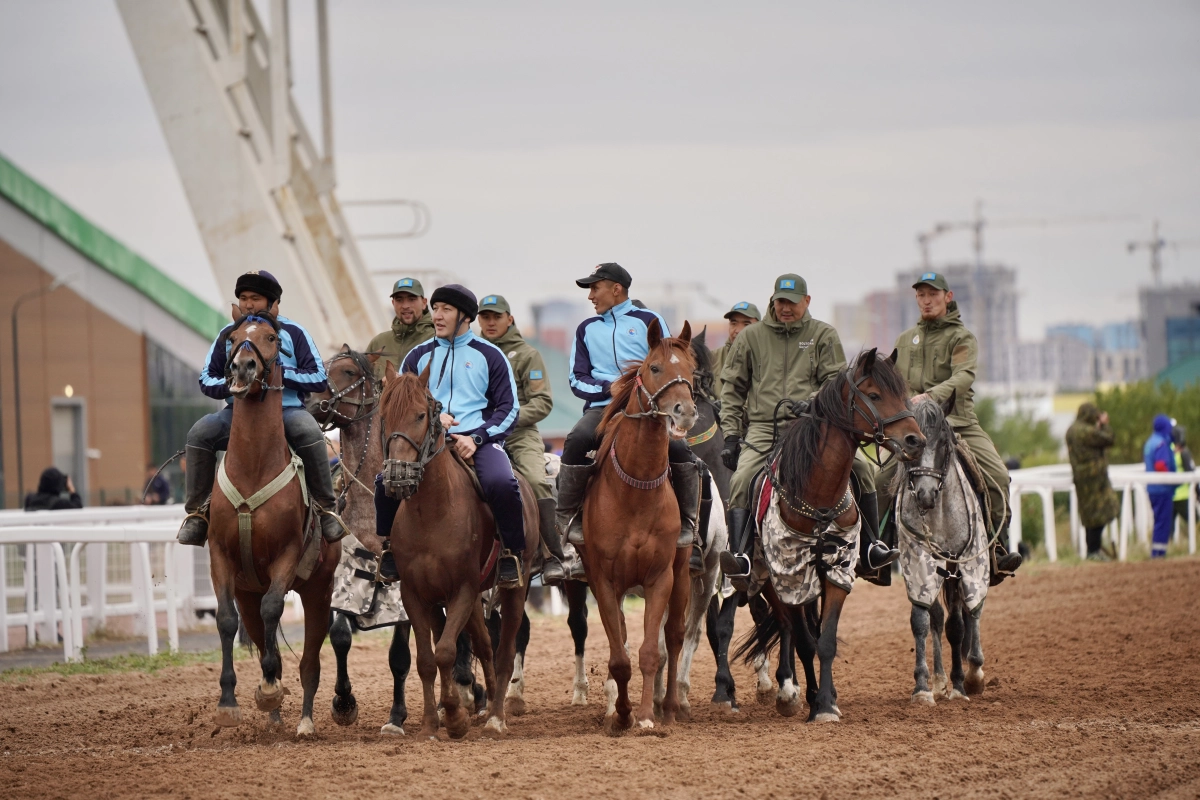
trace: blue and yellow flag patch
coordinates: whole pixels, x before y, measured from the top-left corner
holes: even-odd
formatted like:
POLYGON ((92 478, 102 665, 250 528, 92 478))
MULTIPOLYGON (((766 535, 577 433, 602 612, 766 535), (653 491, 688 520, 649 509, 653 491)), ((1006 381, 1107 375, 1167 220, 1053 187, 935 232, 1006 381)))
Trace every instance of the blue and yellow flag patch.
POLYGON ((529 373, 529 378, 532 380, 543 380, 543 374, 542 370, 531 370, 529 373))

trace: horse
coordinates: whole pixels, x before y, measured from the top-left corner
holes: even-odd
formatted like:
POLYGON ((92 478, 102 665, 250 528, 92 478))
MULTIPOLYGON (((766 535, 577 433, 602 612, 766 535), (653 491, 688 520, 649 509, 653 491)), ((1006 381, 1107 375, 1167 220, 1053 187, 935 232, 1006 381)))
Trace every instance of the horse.
MULTIPOLYGON (((429 367, 420 374, 397 375, 389 361, 380 407, 383 442, 385 490, 403 499, 393 524, 391 540, 399 571, 403 603, 416 636, 418 673, 422 681, 424 708, 420 737, 434 739, 440 721, 434 697, 434 680, 440 670, 443 722, 452 739, 467 734, 471 718, 455 688, 454 667, 459 654, 458 635, 465 629, 483 668, 488 708, 483 734, 498 737, 507 732, 503 690, 510 680, 528 585, 498 591, 502 621, 498 647, 494 652, 483 614, 481 589, 494 579, 499 548, 492 513, 475 488, 473 476, 448 448, 436 401, 428 392, 429 367), (435 615, 435 605, 445 606, 445 621, 435 615)), ((538 531, 538 512, 530 486, 518 475, 525 531, 538 531)), ((522 554, 523 573, 528 575, 540 541, 531 533, 522 554)))
MULTIPOLYGON (((308 409, 324 427, 340 429, 343 486, 339 499, 339 512, 352 535, 343 540, 342 563, 335 577, 335 587, 353 586, 353 581, 363 579, 356 564, 378 558, 382 553, 382 545, 375 533, 375 516, 373 476, 381 471, 383 459, 379 430, 377 405, 382 388, 372 369, 379 355, 356 352, 344 345, 342 349, 325 363, 328 390, 308 397, 308 409)), ((393 700, 388 719, 381 729, 381 734, 403 735, 407 715, 404 686, 411 667, 409 640, 411 625, 403 615, 398 584, 376 588, 371 584, 375 610, 383 605, 383 612, 372 616, 399 617, 398 621, 383 623, 394 627, 388 660, 393 679, 393 700)), ((336 609, 339 590, 335 588, 335 608, 328 636, 337 661, 337 677, 332 704, 333 719, 340 725, 351 725, 357 720, 358 709, 348 672, 348 656, 352 642, 352 631, 366 627, 383 627, 374 619, 366 620, 336 609)))
POLYGON ((598 462, 583 505, 584 542, 580 551, 610 646, 609 676, 605 684, 607 706, 603 729, 616 736, 634 724, 628 686, 632 673, 621 601, 630 590, 641 585, 645 599, 644 625, 646 634, 638 656, 644 684, 635 722, 642 729, 654 728, 653 683, 660 664, 659 629, 666 613, 667 684, 662 704, 663 724, 672 724, 678 711, 677 672, 690 589, 688 570, 690 548, 678 548, 680 512, 669 478, 668 438, 684 438, 697 419, 691 392, 693 361, 690 349, 690 325, 685 321, 680 338, 664 338, 656 320, 648 328, 649 353, 642 362, 627 367, 612 385, 612 398, 597 429, 601 439, 598 462))
POLYGON ((279 322, 268 313, 243 316, 236 305, 232 308, 235 324, 226 336, 231 348, 225 375, 233 404, 229 443, 210 501, 209 534, 211 575, 217 602, 216 618, 222 646, 221 695, 215 718, 218 727, 237 726, 242 718, 235 694, 236 676, 233 665, 233 649, 240 618, 261 656, 262 678, 254 696, 259 710, 269 712, 272 724, 280 724, 279 710, 287 690, 281 685, 282 665, 276 637, 287 591, 297 591, 303 603, 305 622, 304 649, 300 663, 303 703, 297 736, 313 736, 312 707, 320 676, 319 652, 326 636, 334 571, 338 563, 339 544, 324 541, 316 524, 306 525, 308 509, 303 473, 297 470, 299 458, 290 453, 283 426, 282 383, 283 368, 279 361, 279 322))
POLYGON ((928 444, 919 461, 899 465, 894 481, 901 570, 912 607, 910 621, 915 643, 915 686, 911 698, 913 703, 934 705, 936 695, 948 700, 964 699, 984 692, 983 655, 978 625, 989 586, 989 551, 984 512, 957 451, 954 431, 947 419, 954 407, 954 393, 941 405, 929 398, 915 405, 916 419, 928 444), (951 648, 952 666, 949 681, 943 668, 941 639, 943 626, 951 648), (931 692, 925 646, 932 629, 934 660, 934 686, 931 692), (964 678, 964 653, 968 662, 964 678), (945 605, 944 615, 939 593, 945 605))
MULTIPOLYGON (((749 662, 768 653, 789 633, 805 671, 810 722, 838 722, 841 716, 832 676, 840 612, 853 583, 861 521, 850 490, 850 472, 857 447, 870 441, 906 461, 919 456, 925 443, 908 402, 908 387, 894 364, 896 354, 882 360, 872 348, 838 374, 816 394, 807 408, 796 408, 799 418, 782 433, 753 494, 758 507, 764 480, 771 488, 755 550, 751 589, 760 587, 774 613, 757 623, 737 652, 749 662), (820 679, 814 670, 814 655, 820 659, 820 679)), ((788 654, 780 653, 776 709, 785 716, 795 715, 799 701, 788 654)))

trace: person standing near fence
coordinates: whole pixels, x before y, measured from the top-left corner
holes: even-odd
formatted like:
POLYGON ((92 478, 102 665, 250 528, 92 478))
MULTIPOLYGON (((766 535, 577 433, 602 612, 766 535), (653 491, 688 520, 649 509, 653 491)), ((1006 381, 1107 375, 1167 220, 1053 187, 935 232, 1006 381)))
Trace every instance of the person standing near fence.
MULTIPOLYGON (((1152 559, 1165 557, 1174 521, 1173 499, 1177 486, 1167 484, 1151 484, 1147 488, 1153 512, 1154 521, 1151 554, 1152 559)), ((1153 420, 1153 432, 1144 444, 1143 453, 1145 466, 1148 472, 1177 472, 1172 437, 1172 421, 1167 415, 1159 414, 1153 420)))
POLYGON ((1114 442, 1114 435, 1109 422, 1108 414, 1092 403, 1086 402, 1079 407, 1076 420, 1067 431, 1065 438, 1078 500, 1080 520, 1085 530, 1088 560, 1109 560, 1101 547, 1101 537, 1105 526, 1115 518, 1119 510, 1119 500, 1109 481, 1107 452, 1114 442))
MULTIPOLYGON (((1195 464, 1193 456, 1187 445, 1186 434, 1186 428, 1180 424, 1175 424, 1172 433, 1172 437, 1175 448, 1176 463, 1177 471, 1184 472, 1191 472, 1195 470, 1195 464)), ((1185 526, 1188 522, 1188 503, 1189 493, 1194 490, 1194 484, 1186 483, 1178 486, 1173 496, 1173 502, 1174 516, 1182 520, 1185 526)))

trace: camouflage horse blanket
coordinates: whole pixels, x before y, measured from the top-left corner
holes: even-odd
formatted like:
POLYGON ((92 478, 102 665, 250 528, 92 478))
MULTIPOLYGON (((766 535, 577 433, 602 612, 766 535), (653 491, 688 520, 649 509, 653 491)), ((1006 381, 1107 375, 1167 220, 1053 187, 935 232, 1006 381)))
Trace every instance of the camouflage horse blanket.
POLYGON ((401 600, 400 583, 387 584, 375 582, 376 562, 375 555, 368 550, 351 534, 341 540, 342 548, 341 560, 335 574, 331 606, 334 611, 345 613, 355 617, 357 626, 363 630, 396 625, 396 623, 409 621, 401 600))
POLYGON ((843 527, 834 522, 821 534, 804 533, 790 528, 782 519, 779 508, 779 499, 768 481, 763 481, 760 499, 760 510, 765 505, 759 524, 759 535, 755 543, 749 587, 749 595, 757 594, 769 580, 782 602, 798 607, 816 600, 822 593, 821 576, 849 593, 853 585, 858 555, 858 542, 861 526, 861 515, 851 527, 843 527))
MULTIPOLYGON (((989 588, 990 568, 990 550, 982 506, 968 479, 960 459, 954 458, 954 463, 960 485, 969 489, 963 492, 968 512, 968 542, 960 553, 946 553, 933 543, 930 530, 915 531, 906 526, 904 513, 897 514, 897 528, 899 535, 900 569, 904 579, 909 600, 913 604, 927 609, 936 601, 946 580, 952 578, 959 581, 966 606, 974 616, 978 617, 989 588)), ((907 498, 902 493, 900 503, 906 502, 907 498)))

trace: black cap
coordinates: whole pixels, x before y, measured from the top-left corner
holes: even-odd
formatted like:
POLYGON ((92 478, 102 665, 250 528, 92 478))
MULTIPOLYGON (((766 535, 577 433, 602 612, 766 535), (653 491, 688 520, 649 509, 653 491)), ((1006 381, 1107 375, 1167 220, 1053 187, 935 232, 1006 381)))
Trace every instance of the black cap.
POLYGON ((577 285, 581 288, 587 288, 591 285, 602 280, 609 280, 617 283, 628 289, 632 282, 632 278, 626 270, 615 262, 606 262, 597 266, 590 275, 576 281, 577 285))
POLYGON ((431 305, 438 303, 446 303, 461 311, 472 321, 478 316, 478 304, 476 296, 467 288, 458 284, 447 284, 436 289, 430 299, 431 305))
POLYGON ((246 272, 236 280, 234 296, 238 298, 243 291, 250 291, 265 297, 273 303, 281 299, 282 289, 279 283, 272 274, 264 270, 246 272))

